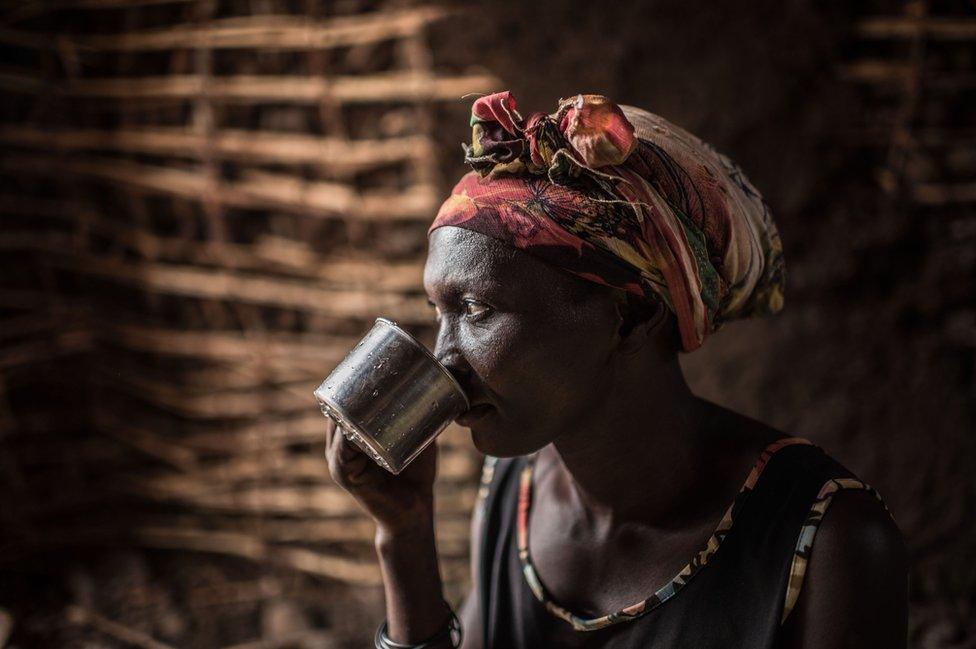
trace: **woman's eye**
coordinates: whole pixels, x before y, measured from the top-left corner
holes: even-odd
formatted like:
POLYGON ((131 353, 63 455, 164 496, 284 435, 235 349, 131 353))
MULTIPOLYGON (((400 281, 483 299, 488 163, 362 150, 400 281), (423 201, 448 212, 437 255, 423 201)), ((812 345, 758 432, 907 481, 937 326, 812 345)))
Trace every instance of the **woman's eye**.
POLYGON ((463 300, 463 308, 465 316, 473 318, 477 318, 486 315, 492 310, 490 306, 474 300, 463 300))

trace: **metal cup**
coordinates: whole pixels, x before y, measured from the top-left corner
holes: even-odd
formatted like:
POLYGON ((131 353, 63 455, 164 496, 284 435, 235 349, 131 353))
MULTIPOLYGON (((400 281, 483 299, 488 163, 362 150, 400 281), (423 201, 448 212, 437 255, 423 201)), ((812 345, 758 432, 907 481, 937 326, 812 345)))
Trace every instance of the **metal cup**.
POLYGON ((344 435, 381 466, 397 475, 455 418, 469 408, 469 400, 456 380, 440 362, 422 344, 392 321, 378 317, 373 327, 315 391, 314 395, 325 415, 335 420, 344 435))

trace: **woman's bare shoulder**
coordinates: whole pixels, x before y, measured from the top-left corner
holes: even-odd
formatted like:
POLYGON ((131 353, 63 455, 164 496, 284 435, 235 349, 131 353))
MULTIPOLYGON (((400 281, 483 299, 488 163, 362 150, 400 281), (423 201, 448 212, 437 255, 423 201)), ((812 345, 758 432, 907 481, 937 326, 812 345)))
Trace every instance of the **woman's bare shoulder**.
POLYGON ((784 627, 788 647, 811 649, 831 649, 850 646, 905 648, 907 628, 908 553, 903 537, 894 521, 877 497, 867 490, 853 489, 837 492, 824 516, 812 547, 802 588, 791 615, 784 627))

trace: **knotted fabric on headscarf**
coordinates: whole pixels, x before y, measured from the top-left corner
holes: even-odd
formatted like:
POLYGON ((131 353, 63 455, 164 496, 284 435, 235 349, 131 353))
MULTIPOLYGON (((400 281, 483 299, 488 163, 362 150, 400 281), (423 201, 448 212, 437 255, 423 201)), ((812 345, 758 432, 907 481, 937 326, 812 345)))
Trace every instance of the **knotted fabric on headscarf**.
POLYGON ((555 114, 533 113, 523 120, 509 91, 478 98, 472 108, 472 145, 463 145, 466 160, 475 170, 463 176, 441 207, 428 233, 444 225, 466 228, 500 240, 585 279, 647 297, 659 296, 676 315, 684 351, 692 351, 727 320, 776 313, 783 305, 784 267, 781 242, 767 205, 736 164, 694 136, 648 111, 614 104, 600 95, 580 95, 561 101, 555 114))

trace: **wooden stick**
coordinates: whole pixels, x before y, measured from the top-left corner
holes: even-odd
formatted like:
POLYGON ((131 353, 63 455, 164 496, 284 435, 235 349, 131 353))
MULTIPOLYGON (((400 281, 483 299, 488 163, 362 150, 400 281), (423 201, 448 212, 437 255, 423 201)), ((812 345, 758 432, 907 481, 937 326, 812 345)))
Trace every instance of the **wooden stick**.
POLYGON ((268 172, 248 171, 243 174, 243 181, 232 185, 236 198, 221 193, 222 201, 233 206, 261 205, 289 209, 304 209, 311 213, 343 215, 366 220, 429 220, 439 201, 437 189, 433 186, 414 185, 405 191, 388 190, 359 194, 349 187, 341 184, 309 181, 296 176, 268 172))
MULTIPOLYGON (((907 63, 900 63, 883 60, 863 60, 840 66, 838 74, 841 78, 849 81, 881 85, 909 84, 919 72, 914 65, 907 63)), ((924 88, 929 89, 951 90, 965 88, 970 88, 976 86, 976 75, 957 73, 926 73, 924 79, 924 88)))
MULTIPOLYGON (((122 99, 129 101, 144 99, 184 101, 205 93, 211 100, 241 103, 269 102, 301 105, 316 104, 326 100, 349 104, 415 101, 457 101, 465 94, 491 91, 499 86, 498 79, 489 75, 437 76, 422 72, 390 72, 364 76, 319 78, 299 76, 242 75, 218 77, 207 77, 196 75, 179 75, 156 77, 112 78, 95 78, 74 80, 59 86, 47 86, 50 92, 71 97, 122 99)), ((11 75, 0 77, 0 85, 28 92, 34 84, 11 75)))
POLYGON ((122 50, 165 50, 177 48, 207 48, 211 49, 236 48, 286 50, 290 49, 309 50, 368 45, 413 35, 430 23, 445 17, 449 12, 442 8, 428 6, 396 11, 386 11, 314 21, 307 18, 289 15, 266 15, 237 17, 211 21, 201 25, 181 25, 164 29, 107 36, 88 36, 78 40, 77 45, 83 48, 122 50))
MULTIPOLYGON (((224 268, 232 270, 289 272, 300 277, 314 280, 324 286, 403 292, 420 291, 422 284, 423 262, 419 260, 403 260, 389 261, 379 257, 362 254, 329 253, 327 259, 302 242, 271 235, 261 236, 251 245, 223 243, 218 254, 210 243, 160 236, 147 228, 125 221, 111 221, 99 214, 93 214, 74 203, 61 201, 36 201, 0 194, 0 213, 12 216, 35 215, 62 219, 74 226, 82 217, 90 230, 124 244, 148 259, 211 266, 217 261, 224 268)), ((8 230, 0 233, 0 251, 29 251, 61 256, 72 255, 83 257, 84 253, 77 251, 78 239, 76 234, 67 232, 26 230, 8 230)))
POLYGON ((344 582, 366 585, 377 585, 382 582, 378 567, 374 562, 357 561, 343 557, 328 556, 308 550, 288 549, 270 550, 264 542, 251 535, 203 530, 143 528, 136 531, 139 542, 151 547, 175 549, 233 555, 260 562, 269 561, 305 572, 336 579, 344 582))
POLYGON ((40 94, 51 90, 50 84, 29 71, 4 69, 0 69, 0 88, 10 92, 32 94, 40 94))
MULTIPOLYGON (((229 459, 203 464, 195 461, 181 466, 182 473, 173 474, 182 486, 185 480, 193 480, 202 485, 219 486, 223 488, 273 477, 275 481, 282 484, 292 482, 305 484, 310 481, 318 481, 323 484, 332 484, 331 478, 324 453, 286 453, 281 447, 275 448, 259 443, 252 447, 240 447, 236 449, 224 449, 231 453, 229 459)), ((448 483, 472 483, 480 466, 466 449, 440 449, 438 461, 438 479, 448 483)), ((145 432, 131 426, 112 426, 113 437, 145 432)), ((170 478, 168 474, 158 478, 164 482, 170 478)), ((324 446, 324 421, 323 433, 319 438, 324 446)), ((98 430, 105 431, 106 427, 100 425, 98 430)))
POLYGON ((15 345, 7 345, 0 352, 0 370, 4 370, 19 366, 32 365, 53 360, 63 356, 93 351, 92 338, 90 331, 81 331, 64 331, 48 340, 23 342, 15 345))
POLYGON ((839 66, 839 76, 845 80, 869 83, 886 83, 906 81, 913 72, 912 66, 908 64, 897 63, 886 60, 863 60, 839 66))
POLYGON ((65 332, 65 322, 76 323, 78 329, 85 330, 89 328, 80 325, 79 321, 90 317, 90 313, 86 310, 65 309, 51 312, 36 313, 2 318, 0 322, 0 342, 5 338, 22 338, 29 335, 38 334, 50 339, 55 334, 65 332))
POLYGON ((0 608, 0 649, 6 647, 14 625, 14 617, 4 608, 0 608))
POLYGON ((123 422, 113 415, 108 417, 103 409, 96 408, 94 422, 99 433, 106 435, 121 443, 134 448, 152 457, 160 460, 184 472, 190 472, 198 467, 199 461, 196 453, 191 449, 180 444, 178 440, 168 439, 151 430, 123 422))
POLYGON ((172 4, 188 4, 197 0, 47 0, 41 4, 52 9, 106 9, 133 8, 145 6, 172 4))
POLYGON ((356 336, 270 333, 243 335, 239 332, 215 331, 192 331, 131 324, 106 323, 105 338, 119 342, 122 346, 158 354, 228 360, 244 360, 274 356, 293 357, 311 356, 317 362, 334 358, 337 353, 345 354, 358 340, 356 336))
MULTIPOLYGON (((222 430, 214 430, 210 427, 205 428, 188 424, 184 433, 181 437, 181 443, 186 446, 205 451, 221 451, 238 446, 256 447, 260 444, 271 444, 290 445, 308 443, 320 443, 323 438, 323 416, 315 411, 288 417, 275 418, 269 421, 249 422, 232 427, 226 427, 222 430)), ((471 446, 469 434, 460 426, 452 424, 438 437, 437 442, 442 448, 464 448, 470 452, 471 446)))
POLYGON ((964 18, 927 18, 921 19, 909 17, 893 16, 877 16, 860 21, 856 27, 856 32, 867 38, 886 39, 914 39, 920 32, 924 38, 936 40, 967 41, 976 38, 976 20, 964 18))
POLYGON ((932 183, 922 183, 915 185, 912 191, 912 195, 915 201, 921 204, 929 206, 941 206, 971 204, 976 203, 976 183, 959 182, 946 184, 932 183))
POLYGON ((255 418, 264 415, 273 414, 279 416, 317 407, 311 393, 319 382, 313 381, 305 385, 306 390, 287 390, 276 388, 269 388, 252 392, 236 392, 188 394, 179 387, 162 380, 155 380, 144 375, 132 374, 121 376, 113 369, 106 369, 95 376, 98 385, 111 387, 151 403, 170 412, 189 418, 204 419, 239 417, 255 418))
POLYGON ((222 649, 308 649, 314 648, 321 649, 330 649, 341 646, 335 634, 319 630, 302 630, 304 631, 291 632, 282 637, 259 639, 222 647, 222 649))
POLYGON ((263 276, 245 275, 232 272, 158 263, 143 264, 107 259, 87 261, 76 269, 85 274, 101 277, 120 284, 140 287, 157 292, 190 297, 289 308, 340 318, 371 321, 376 314, 382 314, 405 323, 430 325, 430 309, 424 298, 394 293, 382 293, 370 294, 362 291, 321 288, 300 281, 263 276))
POLYGON ((337 579, 347 583, 363 585, 379 585, 383 583, 379 567, 374 560, 366 562, 349 560, 343 557, 334 557, 303 548, 295 547, 288 547, 276 550, 271 557, 273 562, 305 573, 337 579))
MULTIPOLYGON (((265 515, 320 516, 347 516, 363 513, 359 506, 348 493, 333 485, 222 485, 174 474, 155 476, 135 476, 124 482, 125 488, 131 493, 162 502, 173 501, 220 512, 247 512, 265 515)), ((438 501, 442 511, 464 513, 471 511, 475 494, 470 490, 449 489, 439 494, 438 501)))
POLYGON ((386 139, 353 141, 307 135, 223 129, 209 138, 181 128, 162 128, 119 130, 48 130, 18 126, 0 129, 0 143, 14 146, 68 150, 113 151, 163 156, 169 155, 200 159, 207 148, 220 158, 251 163, 300 164, 318 165, 335 174, 349 175, 379 166, 406 162, 434 155, 431 142, 426 137, 414 136, 386 139))
POLYGON ((176 649, 170 645, 160 642, 144 632, 131 628, 103 616, 90 609, 81 606, 71 605, 66 610, 68 622, 82 626, 89 626, 124 643, 146 649, 176 649))
MULTIPOLYGON (((397 11, 375 12, 316 21, 292 15, 267 15, 243 16, 144 31, 134 31, 112 35, 58 36, 66 43, 81 50, 151 51, 177 49, 214 49, 235 48, 285 50, 308 50, 367 45, 410 36, 428 24, 449 14, 444 8, 429 6, 397 11)), ((0 44, 47 49, 55 42, 54 35, 3 29, 0 33, 0 44)))
POLYGON ((248 209, 278 208, 313 217, 339 217, 368 220, 429 220, 439 198, 435 188, 415 186, 404 192, 386 192, 360 195, 348 186, 337 183, 315 182, 281 174, 251 173, 248 180, 213 182, 194 171, 101 158, 67 159, 51 156, 23 156, 0 157, 0 168, 20 174, 34 174, 44 176, 74 174, 96 178, 107 182, 170 195, 193 201, 209 196, 227 206, 248 209))

